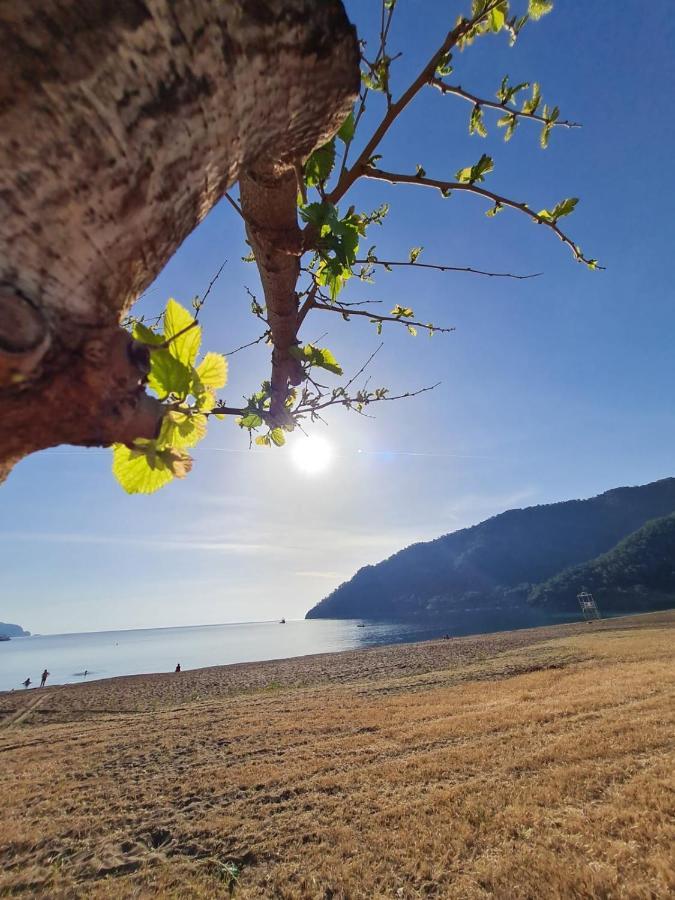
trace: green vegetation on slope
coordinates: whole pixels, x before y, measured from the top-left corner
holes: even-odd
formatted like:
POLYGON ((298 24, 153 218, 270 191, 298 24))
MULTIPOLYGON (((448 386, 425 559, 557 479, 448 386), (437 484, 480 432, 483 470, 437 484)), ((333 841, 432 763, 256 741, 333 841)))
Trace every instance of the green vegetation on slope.
POLYGON ((591 591, 601 606, 607 605, 614 610, 630 610, 658 604, 661 597, 668 603, 675 595, 675 514, 649 522, 619 543, 615 548, 587 563, 566 570, 532 589, 528 599, 534 604, 564 608, 576 602, 576 594, 583 590, 591 591))
MULTIPOLYGON (((653 519, 668 516, 675 511, 675 478, 670 478, 642 486, 615 489, 591 499, 571 501, 505 512, 476 526, 449 534, 430 542, 412 545, 377 565, 365 567, 307 613, 309 618, 344 618, 401 619, 438 618, 472 610, 544 608, 549 611, 566 611, 576 608, 576 589, 571 585, 544 590, 543 584, 569 569, 602 556, 653 519)), ((616 610, 640 610, 670 605, 652 594, 648 585, 644 591, 634 590, 618 598, 616 610)), ((634 559, 639 558, 639 542, 635 547, 634 559)))

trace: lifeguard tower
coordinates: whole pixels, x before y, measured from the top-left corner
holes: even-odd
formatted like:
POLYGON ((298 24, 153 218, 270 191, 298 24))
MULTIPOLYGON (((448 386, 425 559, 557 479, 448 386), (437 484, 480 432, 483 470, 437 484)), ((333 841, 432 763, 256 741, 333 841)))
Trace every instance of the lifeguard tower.
POLYGON ((602 619, 596 602, 592 594, 588 592, 582 592, 576 595, 585 621, 592 621, 596 619, 602 619))

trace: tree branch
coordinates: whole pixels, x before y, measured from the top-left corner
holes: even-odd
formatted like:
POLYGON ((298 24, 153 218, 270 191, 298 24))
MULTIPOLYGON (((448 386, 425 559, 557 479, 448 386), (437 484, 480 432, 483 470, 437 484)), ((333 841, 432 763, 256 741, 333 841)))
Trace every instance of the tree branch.
POLYGON ((393 184, 407 184, 418 185, 435 188, 443 192, 458 191, 463 191, 481 196, 499 205, 512 208, 523 213, 537 223, 545 226, 554 232, 564 244, 569 247, 577 261, 582 262, 592 268, 603 269, 596 262, 585 257, 578 246, 559 228, 556 222, 548 220, 532 210, 524 203, 511 200, 474 184, 444 181, 416 175, 407 175, 382 171, 369 166, 363 168, 361 173, 363 177, 386 181, 393 184))
MULTIPOLYGON (((236 408, 224 406, 216 406, 211 411, 205 412, 200 412, 199 415, 203 415, 208 417, 221 415, 238 416, 245 416, 252 410, 245 408, 236 408)), ((193 414, 194 410, 178 409, 177 411, 188 414, 193 414)))
MULTIPOLYGON (((547 125, 550 121, 538 114, 524 112, 508 105, 484 99, 474 95, 458 86, 449 85, 437 77, 433 77, 429 83, 438 89, 444 94, 449 94, 460 97, 478 106, 489 108, 521 118, 531 119, 547 125)), ((551 123, 552 127, 581 128, 581 124, 564 120, 556 120, 551 123)))
POLYGON ((328 407, 336 405, 344 405, 349 406, 353 404, 366 406, 376 402, 391 401, 396 401, 402 399, 411 398, 432 390, 439 386, 442 382, 438 382, 433 385, 424 387, 414 391, 407 392, 397 395, 387 396, 371 397, 364 399, 357 397, 352 397, 340 395, 335 396, 317 405, 306 405, 295 410, 293 414, 300 414, 315 413, 328 407))
POLYGON ((434 77, 437 66, 445 54, 472 28, 487 17, 492 10, 496 8, 502 0, 493 0, 481 14, 472 19, 462 19, 446 36, 445 40, 409 86, 397 100, 389 105, 386 113, 352 167, 343 171, 336 185, 325 200, 335 205, 359 177, 382 139, 399 115, 426 84, 434 77))
POLYGON ((508 278, 520 280, 524 280, 539 277, 544 273, 535 273, 524 275, 510 273, 485 271, 476 269, 472 267, 461 267, 405 261, 397 261, 373 259, 357 259, 354 264, 371 265, 378 265, 386 267, 392 267, 411 266, 417 268, 422 268, 433 269, 445 272, 446 271, 463 272, 487 277, 508 278))
POLYGON ((350 309, 343 308, 339 305, 330 305, 318 302, 313 302, 313 308, 339 314, 346 318, 353 316, 360 316, 369 318, 372 322, 394 322, 405 325, 409 325, 426 329, 431 332, 449 333, 455 331, 455 327, 444 328, 435 326, 430 323, 424 323, 407 318, 394 316, 386 316, 370 312, 366 310, 350 309))

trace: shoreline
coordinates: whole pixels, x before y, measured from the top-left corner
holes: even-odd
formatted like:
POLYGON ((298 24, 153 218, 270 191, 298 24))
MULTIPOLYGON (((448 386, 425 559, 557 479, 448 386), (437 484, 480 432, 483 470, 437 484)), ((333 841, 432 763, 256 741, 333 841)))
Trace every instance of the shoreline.
MULTIPOLYGON (((83 687, 87 685, 109 680, 135 678, 147 679, 157 676, 174 676, 173 665, 165 666, 167 659, 164 653, 171 657, 174 653, 182 665, 182 675, 216 669, 230 669, 241 666, 259 666, 267 664, 290 664, 294 661, 337 655, 399 647, 425 646, 436 641, 478 640, 490 635, 507 635, 519 633, 548 633, 549 629, 590 627, 583 619, 527 624, 517 621, 507 628, 498 627, 488 631, 480 629, 467 633, 449 634, 447 639, 443 635, 449 625, 431 621, 419 623, 409 622, 350 620, 316 620, 340 624, 363 623, 373 633, 363 632, 367 639, 341 649, 317 649, 306 653, 293 651, 301 648, 290 646, 282 648, 290 654, 281 656, 258 655, 255 649, 248 660, 249 653, 198 653, 186 662, 182 659, 183 649, 176 647, 162 651, 162 659, 155 653, 155 658, 148 660, 149 668, 143 671, 125 670, 128 666, 116 664, 110 659, 99 660, 97 668, 91 667, 86 674, 61 667, 46 666, 55 672, 47 688, 83 687), (392 629, 392 634, 377 636, 379 628, 392 629), (208 661, 208 656, 220 656, 220 660, 213 662, 208 661), (231 661, 221 661, 223 655, 236 657, 231 661)), ((154 634, 163 632, 274 625, 278 620, 256 622, 226 623, 222 625, 208 625, 180 626, 95 632, 77 632, 52 635, 31 635, 39 640, 50 640, 56 638, 87 638, 91 636, 149 633, 154 634)), ((610 614, 598 621, 607 623, 642 616, 658 615, 668 610, 654 610, 649 612, 610 614)), ((35 682, 27 691, 20 685, 25 673, 0 691, 0 698, 7 694, 29 693, 39 687, 35 682)), ((263 641, 258 652, 269 653, 271 647, 263 641)), ((289 620, 290 626, 304 624, 305 620, 289 620)), ((190 656, 190 646, 188 642, 186 655, 190 656)), ((57 653, 62 651, 63 647, 57 647, 57 653)), ((310 650, 314 640, 307 645, 310 650)))
POLYGON ((398 679, 419 677, 442 669, 460 666, 467 661, 486 661, 504 653, 515 652, 547 641, 612 631, 638 630, 672 624, 675 610, 670 610, 614 617, 590 622, 580 622, 403 643, 396 643, 283 658, 225 664, 173 672, 151 672, 54 685, 33 689, 0 692, 0 727, 22 698, 34 700, 41 696, 41 719, 71 720, 86 717, 94 710, 109 713, 141 712, 148 709, 246 694, 291 689, 319 689, 372 681, 378 678, 398 679))

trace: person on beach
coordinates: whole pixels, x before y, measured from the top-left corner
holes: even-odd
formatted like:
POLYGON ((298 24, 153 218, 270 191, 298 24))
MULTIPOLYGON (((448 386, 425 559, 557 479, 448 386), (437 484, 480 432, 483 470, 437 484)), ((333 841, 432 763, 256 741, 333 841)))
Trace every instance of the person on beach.
POLYGON ((31 680, 29 676, 28 678, 23 681, 22 683, 25 689, 26 689, 30 686, 31 682, 31 680))
POLYGON ((50 674, 46 668, 45 669, 42 673, 40 686, 41 688, 45 686, 46 682, 47 679, 50 674))
POLYGON ((181 671, 181 666, 178 662, 175 668, 175 673, 180 673, 181 671))

